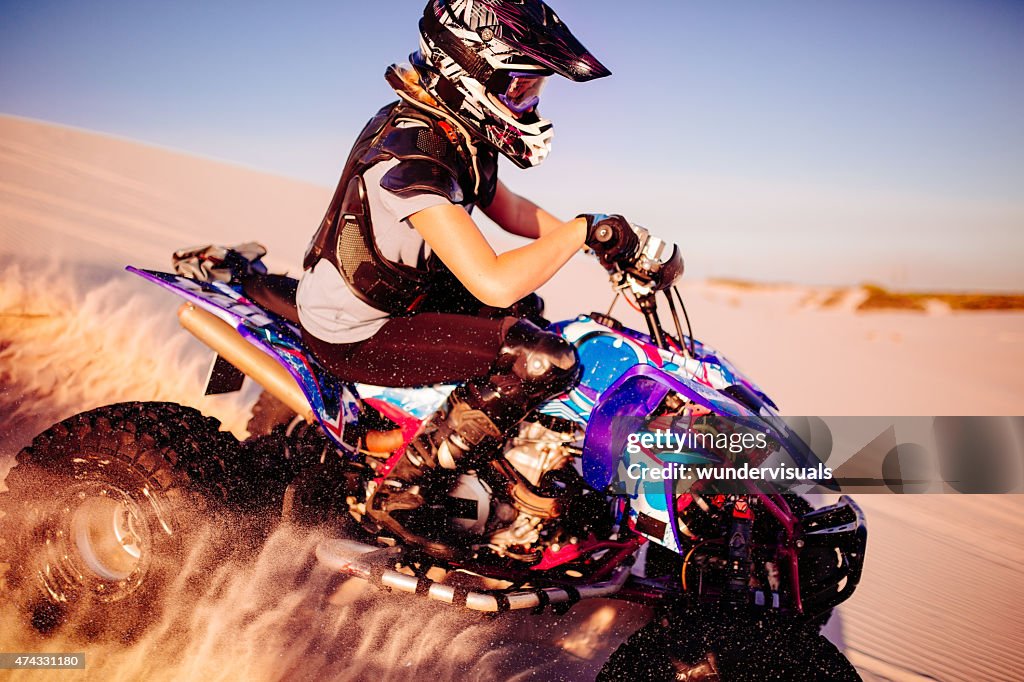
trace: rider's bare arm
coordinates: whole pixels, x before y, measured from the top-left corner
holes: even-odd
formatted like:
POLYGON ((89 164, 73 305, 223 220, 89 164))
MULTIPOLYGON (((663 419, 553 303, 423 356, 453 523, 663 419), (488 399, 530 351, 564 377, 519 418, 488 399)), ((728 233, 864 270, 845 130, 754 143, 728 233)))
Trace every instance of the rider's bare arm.
POLYGON ((428 208, 411 215, 409 220, 442 261, 472 294, 488 306, 507 307, 543 285, 583 246, 587 231, 586 221, 580 218, 545 229, 537 240, 497 256, 469 214, 460 206, 448 204, 428 208))
POLYGON ((482 211, 505 231, 523 237, 535 239, 563 225, 563 222, 529 200, 511 191, 499 179, 494 197, 490 205, 482 211))

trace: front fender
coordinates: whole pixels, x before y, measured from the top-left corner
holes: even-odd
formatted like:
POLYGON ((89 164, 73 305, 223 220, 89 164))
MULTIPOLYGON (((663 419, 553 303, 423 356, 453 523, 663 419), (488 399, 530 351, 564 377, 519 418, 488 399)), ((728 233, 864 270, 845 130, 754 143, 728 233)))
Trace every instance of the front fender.
POLYGON ((724 392, 717 391, 695 380, 649 365, 636 365, 625 372, 600 395, 587 423, 582 458, 584 479, 596 490, 605 490, 614 478, 629 435, 643 428, 647 418, 671 391, 713 413, 753 430, 764 433, 774 439, 799 466, 813 468, 820 462, 811 450, 785 422, 766 406, 757 413, 724 392))
POLYGON ((674 375, 651 365, 636 365, 625 372, 600 395, 586 428, 582 460, 584 478, 595 490, 604 490, 612 481, 626 444, 628 435, 640 429, 644 421, 671 391, 715 413, 761 431, 766 430, 761 419, 747 408, 722 394, 698 382, 674 375))

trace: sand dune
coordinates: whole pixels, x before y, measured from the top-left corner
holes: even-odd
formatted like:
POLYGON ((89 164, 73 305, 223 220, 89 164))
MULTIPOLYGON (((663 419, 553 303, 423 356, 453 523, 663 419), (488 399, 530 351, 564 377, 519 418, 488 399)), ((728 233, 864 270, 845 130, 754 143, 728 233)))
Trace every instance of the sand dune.
MULTIPOLYGON (((208 354, 175 325, 173 298, 122 271, 124 264, 166 269, 172 250, 197 243, 259 240, 270 248, 269 264, 293 272, 332 190, 86 132, 0 116, 0 421, 0 475, 5 475, 14 452, 48 424, 85 409, 120 400, 170 400, 199 407, 241 434, 255 391, 212 399, 200 397, 208 354)), ((822 307, 815 291, 805 287, 741 288, 699 280, 683 286, 696 334, 724 352, 759 382, 789 414, 908 415, 961 414, 1021 414, 1024 401, 1024 313, 854 313, 855 300, 822 307)), ((1024 556, 1024 497, 863 497, 871 531, 866 571, 859 592, 841 610, 829 630, 868 679, 1013 679, 1024 669, 1024 602, 1019 595, 1024 569, 1009 557, 1024 556)), ((635 621, 606 624, 607 612, 575 615, 571 627, 551 624, 555 642, 533 650, 539 657, 563 658, 575 675, 587 675, 635 621)), ((611 297, 599 268, 581 256, 544 290, 552 318, 607 307, 611 297)), ((475 629, 465 648, 451 653, 477 672, 497 655, 525 656, 526 649, 508 644, 527 629, 517 625, 475 629)), ((336 672, 328 640, 304 653, 315 658, 313 669, 336 672)), ((410 632, 402 630, 418 672, 432 671, 410 632)), ((443 621, 440 632, 453 633, 465 625, 459 619, 443 621)), ((637 318, 620 302, 615 311, 634 326, 637 318)), ((204 640, 191 640, 187 652, 203 653, 204 640)), ((233 630, 214 627, 204 635, 223 638, 233 630)), ((285 669, 251 668, 270 679, 285 669)), ((258 639, 266 633, 247 622, 246 634, 258 639)), ((201 667, 171 668, 181 675, 207 670, 201 667)), ((271 639, 268 646, 291 647, 286 639, 271 639)), ((374 637, 392 636, 377 622, 374 637)), ((242 626, 229 613, 221 623, 242 626)), ((493 667, 509 677, 507 662, 493 667)))

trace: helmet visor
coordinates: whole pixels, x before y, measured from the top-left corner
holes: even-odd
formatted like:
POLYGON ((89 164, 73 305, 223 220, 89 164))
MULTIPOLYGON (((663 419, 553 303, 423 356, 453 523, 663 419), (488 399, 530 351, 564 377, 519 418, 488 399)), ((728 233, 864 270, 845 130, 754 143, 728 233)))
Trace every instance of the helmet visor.
POLYGON ((539 102, 541 92, 547 80, 547 72, 500 72, 503 87, 496 88, 494 91, 499 101, 507 107, 515 116, 520 116, 534 109, 539 102))

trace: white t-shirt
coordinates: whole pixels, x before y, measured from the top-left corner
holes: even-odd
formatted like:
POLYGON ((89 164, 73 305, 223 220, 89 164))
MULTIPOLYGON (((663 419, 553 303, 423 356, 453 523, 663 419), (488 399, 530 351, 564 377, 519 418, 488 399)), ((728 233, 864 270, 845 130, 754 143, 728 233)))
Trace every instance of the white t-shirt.
MULTIPOLYGON (((389 314, 366 303, 355 294, 333 264, 322 258, 312 269, 305 272, 298 285, 297 298, 298 315, 304 329, 318 338, 331 343, 351 343, 365 340, 377 332, 388 319, 389 314)), ((429 207, 452 203, 446 198, 435 193, 423 192, 400 196, 379 186, 381 179, 386 172, 399 163, 398 159, 389 159, 370 167, 363 176, 376 245, 384 259, 420 268, 430 253, 429 247, 408 221, 408 217, 429 207)))

